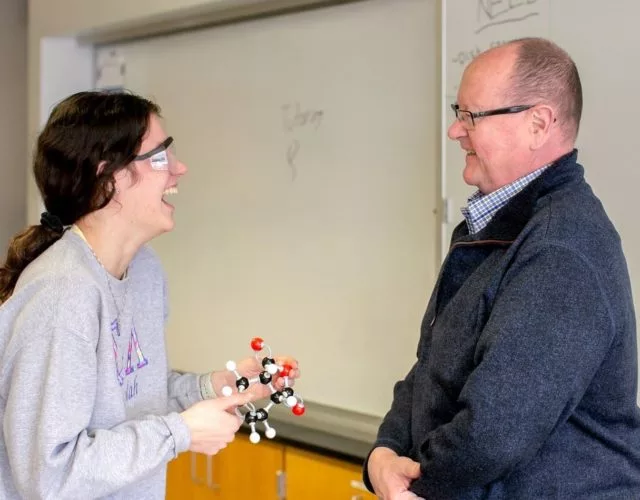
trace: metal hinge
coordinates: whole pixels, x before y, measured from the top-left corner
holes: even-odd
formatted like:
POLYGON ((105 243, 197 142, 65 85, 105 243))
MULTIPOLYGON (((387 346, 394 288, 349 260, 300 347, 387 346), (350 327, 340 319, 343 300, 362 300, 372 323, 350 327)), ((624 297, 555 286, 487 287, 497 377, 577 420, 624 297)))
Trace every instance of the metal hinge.
POLYGON ((212 490, 220 489, 220 485, 214 483, 213 474, 213 459, 211 455, 207 455, 206 474, 206 483, 197 477, 196 466, 197 458, 197 454, 193 452, 189 452, 191 453, 190 473, 191 477, 191 481, 196 484, 203 485, 212 490))
POLYGON ((278 500, 286 500, 286 473, 279 469, 276 473, 276 492, 278 500))
POLYGON ((452 200, 449 198, 443 198, 442 201, 442 223, 446 224, 450 224, 451 223, 450 216, 451 218, 452 206, 452 200))

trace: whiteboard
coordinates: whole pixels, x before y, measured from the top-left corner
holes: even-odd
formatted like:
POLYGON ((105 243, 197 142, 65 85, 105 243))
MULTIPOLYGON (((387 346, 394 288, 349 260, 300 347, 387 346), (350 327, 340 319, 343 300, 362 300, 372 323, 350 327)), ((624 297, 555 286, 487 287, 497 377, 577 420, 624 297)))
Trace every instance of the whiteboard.
POLYGON ((167 335, 171 362, 175 369, 204 371, 250 354, 249 340, 260 335, 277 353, 292 353, 300 362, 304 376, 297 387, 305 400, 382 417, 390 406, 393 384, 405 375, 415 359, 420 323, 435 276, 439 241, 436 210, 439 197, 439 17, 435 0, 371 0, 100 48, 96 60, 117 60, 127 68, 121 85, 155 99, 162 106, 167 132, 175 137, 178 155, 190 168, 174 198, 176 229, 153 242, 165 266, 170 284, 171 312, 167 335))
MULTIPOLYGON (((581 126, 577 142, 579 153, 578 160, 585 168, 586 176, 620 233, 630 272, 635 296, 639 297, 640 283, 640 239, 637 235, 637 219, 629 204, 636 199, 637 187, 640 183, 640 171, 633 148, 637 142, 638 116, 635 106, 640 85, 640 72, 635 64, 640 38, 637 22, 640 11, 640 4, 632 0, 620 0, 613 5, 577 0, 479 0, 472 2, 461 0, 447 0, 445 19, 444 53, 447 94, 451 93, 459 79, 460 68, 451 64, 464 48, 483 48, 495 41, 530 35, 545 36, 556 42, 572 56, 580 73, 583 89, 584 105, 581 126), (538 11, 539 15, 524 19, 520 22, 497 24, 480 33, 480 40, 473 29, 481 23, 476 17, 482 6, 491 4, 497 10, 514 6, 513 11, 524 13, 538 11)), ((461 179, 464 159, 456 142, 447 140, 443 151, 443 174, 447 180, 443 196, 449 199, 454 212, 447 233, 463 218, 457 208, 465 204, 465 194, 472 191, 461 179)), ((444 121, 451 123, 453 117, 448 106, 456 98, 446 94, 442 100, 444 121)), ((636 298, 636 317, 640 308, 636 298)))

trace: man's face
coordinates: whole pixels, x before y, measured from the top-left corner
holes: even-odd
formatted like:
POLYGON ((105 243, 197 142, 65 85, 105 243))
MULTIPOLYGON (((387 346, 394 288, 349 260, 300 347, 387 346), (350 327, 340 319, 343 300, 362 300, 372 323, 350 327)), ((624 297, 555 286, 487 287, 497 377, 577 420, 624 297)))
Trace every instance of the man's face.
MULTIPOLYGON (((518 113, 497 115, 475 118, 473 122, 457 120, 449 127, 448 134, 450 139, 459 141, 461 148, 467 152, 463 177, 467 184, 475 186, 484 194, 490 193, 520 177, 520 173, 531 163, 531 150, 529 146, 529 111, 525 111, 518 113)), ((533 104, 521 102, 505 102, 505 92, 509 85, 509 77, 515 61, 515 54, 513 50, 504 49, 480 56, 464 71, 458 93, 458 109, 474 112, 486 111, 513 106, 533 104)))

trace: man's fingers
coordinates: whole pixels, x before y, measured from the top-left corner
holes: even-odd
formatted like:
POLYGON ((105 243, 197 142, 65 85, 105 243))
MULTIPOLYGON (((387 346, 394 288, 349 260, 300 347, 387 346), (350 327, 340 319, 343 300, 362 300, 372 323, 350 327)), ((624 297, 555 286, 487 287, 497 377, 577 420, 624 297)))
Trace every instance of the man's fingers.
POLYGON ((300 369, 296 368, 293 368, 289 373, 289 377, 294 379, 299 378, 300 378, 301 374, 300 369))
MULTIPOLYGON (((278 378, 275 382, 275 384, 278 389, 282 389, 286 386, 285 382, 283 378, 278 378)), ((290 387, 294 387, 295 385, 295 379, 291 378, 290 377, 288 386, 290 387)))
POLYGON ((405 491, 400 493, 391 500, 411 500, 409 499, 425 500, 421 497, 419 497, 415 494, 409 491, 405 491))
POLYGON ((277 356, 275 359, 276 363, 281 366, 287 366, 291 369, 289 375, 294 377, 299 376, 299 364, 297 360, 291 357, 285 356, 277 356))
POLYGON ((408 458, 401 458, 402 465, 401 472, 408 477, 413 479, 417 479, 420 475, 421 471, 420 470, 420 466, 419 462, 414 461, 408 458))

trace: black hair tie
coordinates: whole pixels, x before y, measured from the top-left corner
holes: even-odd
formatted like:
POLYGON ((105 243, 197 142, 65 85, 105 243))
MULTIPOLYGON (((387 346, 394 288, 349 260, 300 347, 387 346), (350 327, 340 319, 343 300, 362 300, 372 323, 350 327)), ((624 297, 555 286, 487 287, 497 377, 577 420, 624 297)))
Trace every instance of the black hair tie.
POLYGON ((60 233, 60 234, 64 232, 64 227, 60 218, 55 215, 48 212, 43 212, 41 215, 40 224, 56 233, 60 233))

